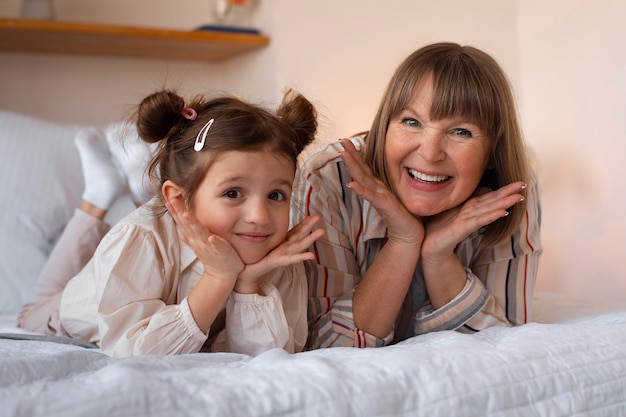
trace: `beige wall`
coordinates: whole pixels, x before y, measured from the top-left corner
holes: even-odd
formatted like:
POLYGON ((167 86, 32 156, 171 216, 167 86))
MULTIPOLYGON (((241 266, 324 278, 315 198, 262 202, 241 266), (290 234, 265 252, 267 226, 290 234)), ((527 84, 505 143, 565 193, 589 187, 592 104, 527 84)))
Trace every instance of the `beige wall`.
POLYGON ((518 2, 519 52, 523 120, 527 137, 537 154, 540 163, 543 188, 545 257, 541 267, 541 284, 545 289, 564 290, 582 297, 616 300, 626 306, 626 274, 623 267, 626 256, 626 100, 626 2, 614 0, 524 0, 518 2))
POLYGON ((426 43, 445 40, 480 46, 496 56, 513 76, 517 76, 518 65, 515 26, 515 2, 492 0, 465 1, 461 0, 428 1, 408 0, 388 2, 353 0, 323 0, 309 1, 275 0, 277 16, 274 35, 277 52, 277 76, 279 85, 294 84, 314 99, 318 99, 328 118, 323 120, 328 131, 322 131, 321 139, 348 135, 368 128, 386 84, 395 68, 406 55, 426 43), (301 20, 295 16, 307 16, 301 20))
MULTIPOLYGON (((251 21, 272 37, 270 47, 220 64, 115 58, 11 54, 1 54, 0 81, 0 107, 28 112, 60 121, 102 123, 119 118, 121 110, 163 84, 181 88, 184 93, 216 88, 229 91, 254 100, 278 101, 284 87, 295 87, 310 96, 320 107, 323 123, 322 138, 344 135, 366 128, 388 78, 401 59, 416 47, 431 41, 450 40, 481 46, 497 56, 513 77, 518 70, 514 3, 495 0, 464 1, 452 0, 435 2, 408 0, 396 1, 393 9, 379 2, 356 0, 315 0, 259 0, 251 21)), ((212 21, 210 1, 187 0, 182 11, 174 0, 156 2, 152 0, 111 1, 55 0, 58 20, 189 28, 212 21)), ((0 15, 10 17, 19 14, 19 0, 0 0, 0 15)))
MULTIPOLYGON (((44 55, 0 54, 0 107, 64 122, 102 124, 121 118, 127 108, 149 92, 166 84, 188 94, 215 88, 275 105, 284 87, 295 87, 316 102, 321 116, 320 140, 326 141, 367 128, 391 72, 406 54, 427 42, 447 40, 478 46, 491 53, 508 72, 519 100, 521 117, 530 144, 536 153, 544 190, 544 240, 546 250, 540 272, 539 287, 581 297, 624 299, 626 284, 620 261, 626 248, 626 222, 624 218, 626 165, 626 79, 626 27, 626 3, 622 0, 475 0, 446 0, 442 1, 400 0, 389 2, 354 0, 260 0, 250 21, 272 37, 270 47, 220 64, 44 55)), ((104 1, 56 0, 59 19, 187 28, 211 21, 210 1, 187 0, 183 9, 178 1, 169 0, 104 1)), ((0 0, 0 16, 13 16, 19 9, 19 0, 0 0)))
MULTIPOLYGON (((235 85, 246 85, 245 93, 251 97, 265 97, 270 90, 272 76, 271 47, 259 52, 255 52, 232 61, 239 66, 230 69, 225 65, 214 63, 62 55, 5 53, 0 55, 0 108, 28 113, 62 122, 97 124, 105 124, 125 116, 129 108, 150 92, 165 86, 179 89, 184 94, 189 95, 210 90, 233 91, 235 85), (241 83, 242 78, 250 82, 241 83)), ((160 27, 184 29, 192 28, 212 21, 211 1, 187 0, 183 9, 177 1, 155 1, 151 0, 113 1, 55 0, 58 20, 160 27)), ((19 0, 0 0, 0 17, 17 17, 19 13, 19 0)), ((254 18, 260 22, 264 28, 270 28, 266 11, 269 5, 265 5, 254 12, 254 18)))

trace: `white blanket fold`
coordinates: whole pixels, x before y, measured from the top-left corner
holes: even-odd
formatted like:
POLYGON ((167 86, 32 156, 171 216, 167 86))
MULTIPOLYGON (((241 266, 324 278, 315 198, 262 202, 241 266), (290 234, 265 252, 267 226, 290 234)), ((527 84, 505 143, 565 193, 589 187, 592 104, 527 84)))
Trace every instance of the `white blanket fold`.
POLYGON ((472 335, 448 331, 416 337, 394 346, 375 349, 334 348, 290 355, 281 350, 272 350, 256 357, 227 353, 197 354, 167 357, 149 356, 120 359, 111 358, 94 349, 37 340, 0 340, 0 408, 3 416, 241 416, 416 416, 569 416, 573 415, 626 416, 626 311, 586 317, 560 324, 530 324, 515 328, 494 328, 472 335))

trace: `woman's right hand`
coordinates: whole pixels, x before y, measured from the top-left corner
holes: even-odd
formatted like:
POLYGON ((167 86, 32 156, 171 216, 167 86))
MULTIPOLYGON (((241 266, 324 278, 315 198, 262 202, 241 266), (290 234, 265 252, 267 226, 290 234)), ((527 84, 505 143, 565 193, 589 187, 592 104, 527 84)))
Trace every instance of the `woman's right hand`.
POLYGON ((375 177, 370 168, 363 160, 359 152, 351 141, 345 138, 340 142, 345 150, 341 154, 353 180, 347 186, 360 197, 370 202, 376 209, 381 216, 388 230, 388 238, 390 243, 406 246, 421 247, 424 237, 425 231, 422 221, 407 210, 394 194, 390 191, 384 183, 375 177))
POLYGON ((410 213, 393 193, 374 175, 350 140, 341 140, 344 150, 341 154, 352 178, 348 185, 358 196, 370 202, 376 209, 382 218, 387 228, 388 240, 364 274, 354 292, 352 304, 355 327, 381 339, 390 334, 407 293, 420 254, 425 232, 422 220, 410 213))

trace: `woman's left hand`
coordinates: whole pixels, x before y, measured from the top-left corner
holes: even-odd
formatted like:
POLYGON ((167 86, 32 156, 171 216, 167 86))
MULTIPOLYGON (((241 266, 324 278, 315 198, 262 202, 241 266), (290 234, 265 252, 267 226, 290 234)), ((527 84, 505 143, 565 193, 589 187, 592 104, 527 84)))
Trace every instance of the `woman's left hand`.
POLYGON ((472 233, 502 217, 508 215, 506 209, 523 200, 523 196, 519 193, 526 185, 522 182, 515 182, 494 191, 484 188, 477 189, 473 196, 461 205, 432 217, 426 223, 426 235, 422 248, 422 261, 435 264, 453 253, 457 245, 472 233))
POLYGON ((467 282, 465 270, 455 253, 456 246, 472 233, 509 213, 505 210, 523 199, 519 191, 525 186, 520 181, 503 187, 495 191, 490 191, 485 188, 478 189, 471 198, 461 205, 428 219, 426 223, 426 235, 422 249, 421 256, 425 282, 431 304, 436 309, 446 304, 462 291, 467 282))

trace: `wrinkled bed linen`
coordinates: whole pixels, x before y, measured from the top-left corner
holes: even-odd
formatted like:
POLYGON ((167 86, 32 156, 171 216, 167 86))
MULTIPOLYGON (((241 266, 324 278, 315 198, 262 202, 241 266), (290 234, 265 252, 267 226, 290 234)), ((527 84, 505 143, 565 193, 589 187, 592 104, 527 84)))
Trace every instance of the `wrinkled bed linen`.
POLYGON ((374 349, 334 348, 290 355, 278 348, 255 357, 230 353, 205 353, 166 357, 154 356, 114 359, 94 349, 36 340, 0 340, 0 408, 3 416, 221 416, 375 416, 390 415, 469 416, 576 415, 617 416, 626 415, 626 311, 580 318, 559 324, 530 324, 515 328, 494 328, 472 335, 446 331, 415 337, 397 345, 374 349))

